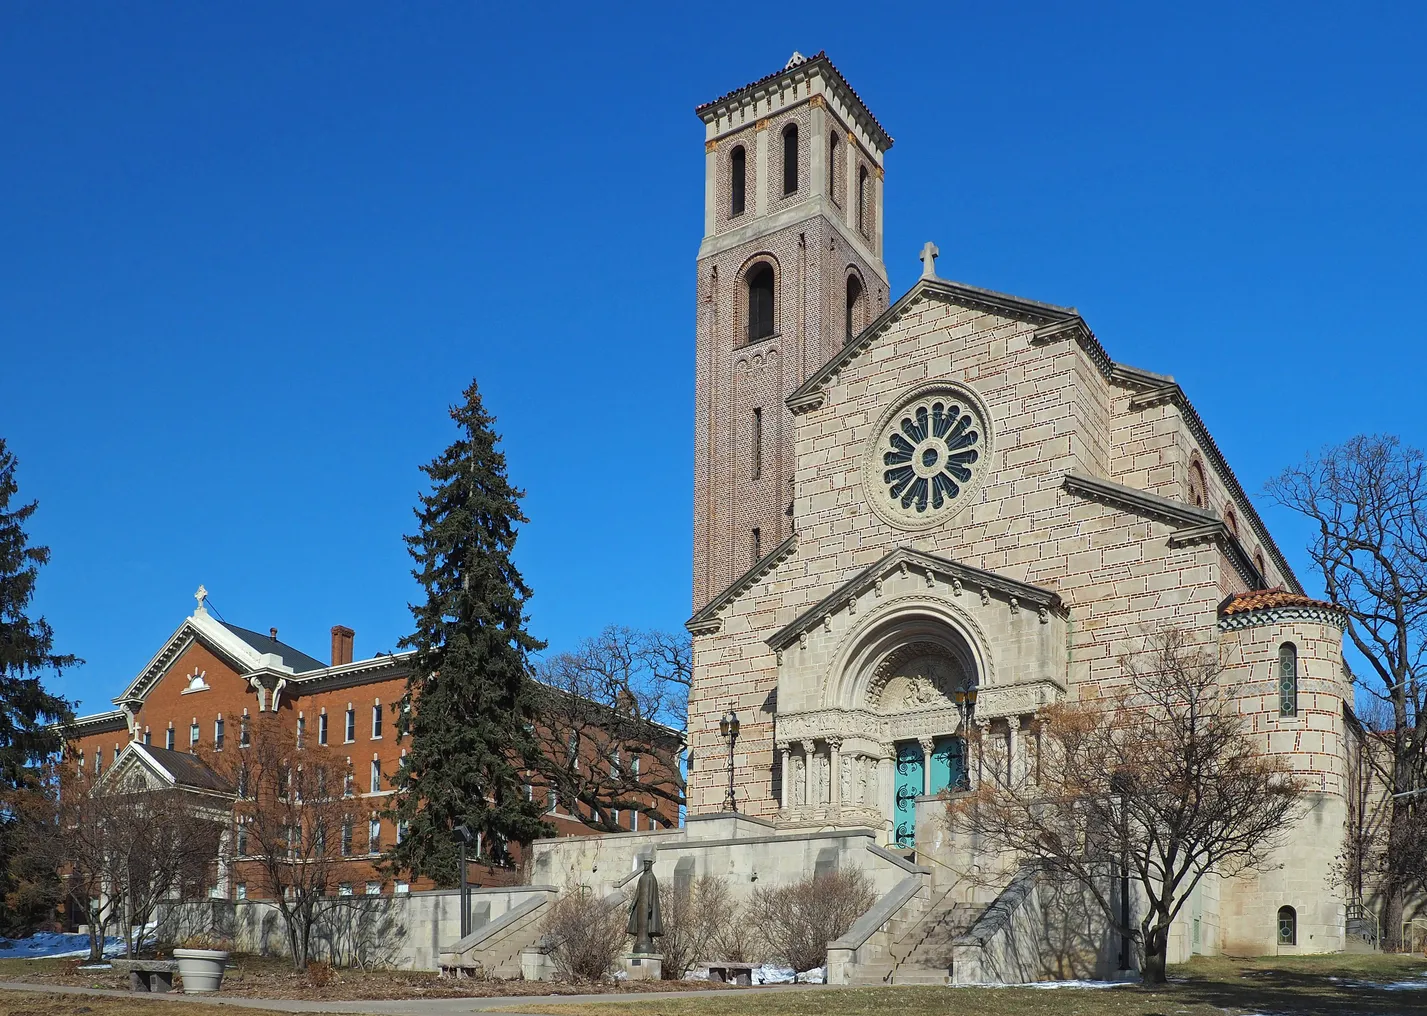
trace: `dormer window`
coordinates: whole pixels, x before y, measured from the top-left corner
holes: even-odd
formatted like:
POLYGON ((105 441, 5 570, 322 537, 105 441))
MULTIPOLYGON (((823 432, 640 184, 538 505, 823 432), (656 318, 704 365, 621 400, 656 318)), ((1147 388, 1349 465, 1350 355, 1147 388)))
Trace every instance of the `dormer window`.
POLYGON ((799 142, 798 127, 796 123, 790 123, 785 127, 782 135, 783 145, 783 192, 784 196, 795 193, 799 188, 799 142))
POLYGON ((738 146, 731 153, 731 199, 730 214, 732 218, 742 214, 745 210, 746 192, 746 149, 742 146, 738 146))
POLYGON ((775 307, 774 298, 775 277, 772 266, 766 262, 759 262, 750 268, 746 276, 748 291, 748 338, 750 342, 769 337, 774 334, 775 307))

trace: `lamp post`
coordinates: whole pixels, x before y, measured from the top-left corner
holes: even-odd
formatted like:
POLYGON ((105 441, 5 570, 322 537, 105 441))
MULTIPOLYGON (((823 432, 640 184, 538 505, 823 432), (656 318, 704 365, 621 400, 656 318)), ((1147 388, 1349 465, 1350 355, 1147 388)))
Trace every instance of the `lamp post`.
POLYGON ((724 803, 725 810, 731 812, 737 812, 737 807, 734 780, 734 745, 739 734, 740 722, 731 704, 729 712, 720 718, 719 727, 721 736, 728 740, 728 787, 724 803))
POLYGON ((466 825, 462 824, 454 828, 452 834, 453 838, 459 845, 460 856, 459 860, 460 870, 460 936, 463 940, 469 933, 469 917, 467 867, 467 848, 472 838, 472 833, 466 825))
MULTIPOLYGON (((973 720, 978 691, 976 685, 958 687, 953 693, 953 701, 962 719, 963 730, 969 735, 973 720)), ((958 779, 958 789, 969 789, 969 737, 963 735, 963 755, 962 762, 963 770, 958 779)))

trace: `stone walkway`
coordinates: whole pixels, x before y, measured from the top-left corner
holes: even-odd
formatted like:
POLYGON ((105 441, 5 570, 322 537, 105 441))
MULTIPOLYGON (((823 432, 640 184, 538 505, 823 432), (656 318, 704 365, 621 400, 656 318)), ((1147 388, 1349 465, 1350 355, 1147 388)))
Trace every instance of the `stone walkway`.
MULTIPOLYGON (((591 1002, 618 1002, 651 1001, 672 996, 683 997, 728 996, 728 989, 702 991, 618 993, 393 1000, 319 1001, 291 999, 270 999, 226 996, 191 996, 178 993, 137 995, 125 990, 72 987, 16 982, 0 982, 0 991, 23 991, 47 994, 91 995, 150 1001, 168 1001, 178 1004, 200 1002, 209 1004, 292 1013, 345 1013, 381 1016, 460 1016, 492 1010, 517 1008, 523 1004, 581 1004, 591 1002)), ((755 989, 760 993, 827 989, 826 985, 772 985, 755 989)))

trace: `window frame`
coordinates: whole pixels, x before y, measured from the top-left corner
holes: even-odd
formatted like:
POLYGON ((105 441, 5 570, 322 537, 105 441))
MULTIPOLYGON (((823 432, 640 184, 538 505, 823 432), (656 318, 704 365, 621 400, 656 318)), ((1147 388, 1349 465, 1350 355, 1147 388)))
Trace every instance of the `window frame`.
POLYGON ((759 259, 750 264, 743 274, 745 294, 745 331, 747 343, 752 344, 777 335, 777 272, 772 263, 765 259, 759 259))
POLYGON ((741 144, 735 146, 730 152, 730 218, 736 218, 746 213, 747 205, 747 148, 741 144))
POLYGON ((799 129, 797 121, 791 121, 785 125, 782 131, 783 161, 783 198, 797 193, 800 188, 800 152, 799 129))
POLYGON ((1296 644, 1291 641, 1285 641, 1279 645, 1277 659, 1275 663, 1276 685, 1278 697, 1279 717, 1285 719, 1293 719, 1299 715, 1299 683, 1300 671, 1296 644))

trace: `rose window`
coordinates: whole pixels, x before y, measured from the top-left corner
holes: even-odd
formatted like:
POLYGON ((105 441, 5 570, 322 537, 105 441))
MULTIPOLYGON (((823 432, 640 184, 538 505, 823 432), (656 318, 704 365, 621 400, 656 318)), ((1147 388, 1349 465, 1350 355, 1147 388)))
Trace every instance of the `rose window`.
POLYGON ((885 518, 903 527, 916 528, 933 524, 964 504, 984 474, 989 450, 983 410, 971 394, 948 386, 938 386, 904 402, 896 411, 885 416, 867 465, 866 479, 873 503, 885 518))

